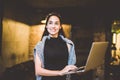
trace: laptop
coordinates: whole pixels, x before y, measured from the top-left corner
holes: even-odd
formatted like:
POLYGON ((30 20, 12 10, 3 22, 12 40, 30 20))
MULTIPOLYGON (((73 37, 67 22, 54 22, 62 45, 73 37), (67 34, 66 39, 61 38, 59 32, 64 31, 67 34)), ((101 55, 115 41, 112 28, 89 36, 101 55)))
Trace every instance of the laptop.
POLYGON ((95 69, 101 65, 104 64, 104 60, 106 51, 108 46, 108 42, 93 42, 88 56, 85 66, 78 67, 78 69, 74 71, 70 71, 64 74, 72 74, 77 73, 81 73, 91 70, 95 69))

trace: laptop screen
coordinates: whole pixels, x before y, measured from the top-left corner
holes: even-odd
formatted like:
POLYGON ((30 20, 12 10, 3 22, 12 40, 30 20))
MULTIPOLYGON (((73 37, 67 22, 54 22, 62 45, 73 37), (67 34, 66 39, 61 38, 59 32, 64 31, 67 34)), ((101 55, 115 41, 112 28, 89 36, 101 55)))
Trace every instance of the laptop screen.
POLYGON ((87 61, 85 67, 85 71, 86 71, 97 68, 99 66, 103 64, 104 64, 104 60, 106 51, 108 46, 108 42, 93 42, 91 47, 87 61))

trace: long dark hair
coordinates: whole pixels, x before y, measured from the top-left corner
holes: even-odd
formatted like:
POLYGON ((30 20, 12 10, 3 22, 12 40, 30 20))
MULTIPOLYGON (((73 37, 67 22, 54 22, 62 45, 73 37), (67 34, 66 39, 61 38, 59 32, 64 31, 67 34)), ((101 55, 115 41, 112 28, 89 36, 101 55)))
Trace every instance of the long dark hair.
POLYGON ((59 14, 55 12, 51 12, 53 13, 49 13, 46 17, 45 30, 43 34, 43 36, 49 35, 49 32, 48 32, 46 27, 49 19, 51 16, 57 16, 59 18, 60 22, 61 29, 59 31, 58 35, 63 35, 65 38, 65 35, 63 31, 62 24, 62 20, 60 14, 59 14))

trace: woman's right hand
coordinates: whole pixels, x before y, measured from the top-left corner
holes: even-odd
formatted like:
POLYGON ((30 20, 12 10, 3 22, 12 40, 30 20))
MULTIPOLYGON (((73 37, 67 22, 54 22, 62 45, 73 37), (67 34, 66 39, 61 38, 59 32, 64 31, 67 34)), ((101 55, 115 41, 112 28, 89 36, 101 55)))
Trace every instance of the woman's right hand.
POLYGON ((64 68, 60 71, 59 75, 62 76, 66 73, 70 71, 76 71, 77 69, 78 68, 74 65, 66 65, 68 66, 64 66, 66 67, 64 68))

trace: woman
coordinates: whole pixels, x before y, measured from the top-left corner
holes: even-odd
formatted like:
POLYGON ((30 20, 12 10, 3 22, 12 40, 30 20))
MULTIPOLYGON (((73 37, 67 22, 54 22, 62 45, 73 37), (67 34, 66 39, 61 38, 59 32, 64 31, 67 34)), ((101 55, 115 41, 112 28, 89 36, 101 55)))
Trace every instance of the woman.
POLYGON ((36 80, 64 80, 66 79, 66 75, 64 75, 65 73, 69 71, 75 70, 78 68, 74 65, 76 62, 76 57, 74 47, 74 45, 72 41, 64 37, 63 31, 62 28, 61 18, 59 14, 55 13, 51 13, 47 16, 46 20, 45 29, 42 39, 42 41, 38 42, 39 43, 35 46, 34 53, 35 69, 36 80))

